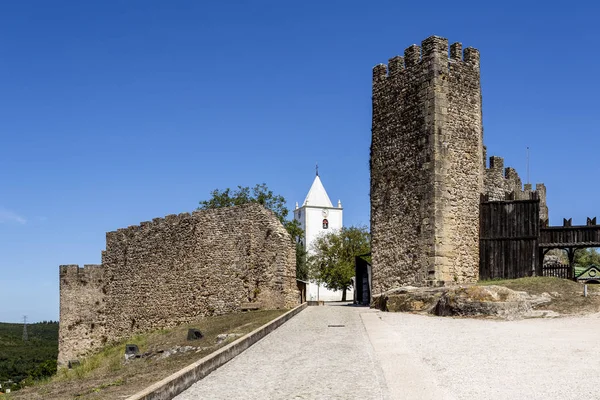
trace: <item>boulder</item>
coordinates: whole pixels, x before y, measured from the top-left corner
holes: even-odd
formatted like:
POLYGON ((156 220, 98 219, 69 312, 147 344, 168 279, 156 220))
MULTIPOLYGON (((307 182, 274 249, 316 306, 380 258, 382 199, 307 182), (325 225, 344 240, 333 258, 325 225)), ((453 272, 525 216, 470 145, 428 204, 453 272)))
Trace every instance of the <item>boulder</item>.
POLYGON ((440 287, 434 288, 420 288, 408 286, 391 290, 380 296, 373 298, 376 304, 375 307, 385 311, 396 312, 431 312, 436 306, 438 302, 447 290, 447 288, 440 287))
POLYGON ((384 311, 399 312, 410 312, 427 313, 442 316, 489 316, 500 317, 509 319, 532 316, 540 316, 539 312, 533 310, 538 306, 551 301, 551 296, 545 293, 540 296, 530 295, 526 292, 516 291, 500 286, 461 285, 449 287, 424 288, 408 287, 397 288, 374 297, 372 306, 384 311))

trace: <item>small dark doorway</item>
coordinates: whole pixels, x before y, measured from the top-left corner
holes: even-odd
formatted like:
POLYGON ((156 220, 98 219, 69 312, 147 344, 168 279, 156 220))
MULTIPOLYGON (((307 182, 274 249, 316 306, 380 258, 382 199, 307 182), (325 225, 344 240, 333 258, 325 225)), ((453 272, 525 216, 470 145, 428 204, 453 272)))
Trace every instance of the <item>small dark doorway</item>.
POLYGON ((308 282, 297 279, 297 281, 296 279, 299 296, 300 305, 301 304, 305 302, 306 302, 306 290, 307 284, 308 282))
POLYGON ((370 253, 358 256, 355 257, 355 274, 356 278, 355 287, 355 295, 354 304, 370 305, 371 299, 371 272, 370 253))

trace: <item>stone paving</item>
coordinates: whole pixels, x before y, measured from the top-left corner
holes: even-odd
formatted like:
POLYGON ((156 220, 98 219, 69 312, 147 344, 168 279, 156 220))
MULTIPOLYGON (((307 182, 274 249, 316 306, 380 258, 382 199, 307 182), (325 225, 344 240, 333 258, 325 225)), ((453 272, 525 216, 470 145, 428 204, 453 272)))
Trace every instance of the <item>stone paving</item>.
POLYGON ((600 314, 578 317, 509 321, 425 316, 401 313, 384 313, 367 308, 336 304, 323 307, 309 307, 236 358, 194 385, 175 399, 181 400, 204 399, 402 399, 410 400, 500 399, 600 399, 595 383, 600 373, 600 362, 595 345, 600 327, 600 314))
POLYGON ((360 317, 361 312, 375 312, 367 308, 334 303, 336 306, 309 307, 230 362, 226 364, 175 398, 179 400, 204 399, 344 399, 358 398, 366 400, 388 398, 381 369, 374 358, 374 352, 360 317), (343 327, 330 327, 330 325, 343 325, 343 327))

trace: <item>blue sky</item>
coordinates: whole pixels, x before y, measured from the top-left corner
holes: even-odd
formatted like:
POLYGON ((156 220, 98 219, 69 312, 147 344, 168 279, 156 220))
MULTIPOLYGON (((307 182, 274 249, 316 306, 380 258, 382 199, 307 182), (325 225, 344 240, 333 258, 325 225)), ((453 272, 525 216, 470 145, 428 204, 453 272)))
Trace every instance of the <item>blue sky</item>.
POLYGON ((346 224, 369 224, 369 156, 371 113, 371 69, 433 34, 480 49, 481 57, 484 129, 488 155, 500 155, 526 179, 526 147, 530 147, 531 182, 546 182, 551 224, 560 224, 563 217, 572 217, 576 225, 598 212, 598 150, 600 143, 598 97, 600 86, 595 67, 600 64, 598 6, 584 2, 549 2, 533 6, 523 1, 481 2, 321 1, 174 1, 26 1, 0 1, 0 321, 58 319, 58 264, 99 263, 106 232, 168 214, 192 211, 213 189, 265 183, 288 200, 289 207, 303 200, 313 180, 315 161, 332 201, 343 200, 346 224))

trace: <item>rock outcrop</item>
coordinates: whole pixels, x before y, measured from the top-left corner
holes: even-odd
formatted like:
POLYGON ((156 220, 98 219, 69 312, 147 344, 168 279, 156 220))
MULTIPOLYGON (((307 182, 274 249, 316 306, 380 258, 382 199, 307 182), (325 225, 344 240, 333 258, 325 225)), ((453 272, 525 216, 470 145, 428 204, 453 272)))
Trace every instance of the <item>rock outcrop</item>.
POLYGON ((550 295, 545 294, 538 296, 519 291, 515 291, 502 286, 489 286, 469 285, 465 286, 442 287, 432 288, 403 287, 386 292, 379 296, 374 297, 372 306, 384 311, 399 312, 414 312, 427 313, 442 316, 488 316, 512 319, 517 318, 547 316, 556 316, 552 313, 545 315, 535 308, 551 301, 550 295))

